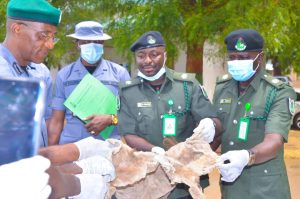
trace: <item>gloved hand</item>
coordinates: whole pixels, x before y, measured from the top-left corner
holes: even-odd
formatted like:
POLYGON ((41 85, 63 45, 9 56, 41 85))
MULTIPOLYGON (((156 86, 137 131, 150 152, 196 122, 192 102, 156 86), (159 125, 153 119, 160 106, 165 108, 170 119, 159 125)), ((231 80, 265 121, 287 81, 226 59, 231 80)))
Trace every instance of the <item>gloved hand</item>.
POLYGON ((81 191, 79 195, 68 197, 71 199, 96 199, 105 198, 106 192, 108 191, 108 187, 106 181, 104 180, 102 175, 96 174, 79 174, 75 176, 78 177, 80 181, 81 187, 81 191))
POLYGON ((115 177, 115 170, 113 165, 109 160, 102 156, 92 156, 94 157, 89 157, 89 158, 74 162, 78 165, 78 166, 82 168, 83 171, 82 174, 101 174, 106 182, 112 181, 115 177))
POLYGON ((90 157, 100 155, 104 157, 110 157, 113 150, 114 146, 108 142, 100 140, 98 140, 92 137, 88 137, 88 138, 83 139, 74 143, 77 147, 79 151, 80 155, 78 160, 81 160, 90 157))
POLYGON ((0 185, 1 189, 0 194, 0 198, 25 198, 40 199, 44 199, 48 198, 51 192, 51 188, 48 184, 49 175, 44 171, 49 168, 50 164, 49 160, 41 156, 33 156, 35 157, 20 160, 16 162, 11 163, 0 166, 0 185))
POLYGON ((206 142, 211 143, 213 141, 215 134, 215 128, 213 120, 210 118, 206 118, 202 119, 197 127, 192 131, 195 133, 200 133, 201 136, 206 142))
POLYGON ((155 147, 152 147, 151 152, 152 152, 159 155, 164 155, 165 154, 165 150, 162 148, 157 146, 153 146, 155 147))
POLYGON ((235 181, 242 172, 245 166, 248 164, 249 160, 249 152, 246 150, 235 150, 233 151, 228 151, 228 152, 221 155, 219 160, 217 164, 217 166, 219 169, 222 176, 221 180, 227 182, 231 182, 235 181), (225 164, 224 161, 225 161, 228 160, 231 162, 225 164))

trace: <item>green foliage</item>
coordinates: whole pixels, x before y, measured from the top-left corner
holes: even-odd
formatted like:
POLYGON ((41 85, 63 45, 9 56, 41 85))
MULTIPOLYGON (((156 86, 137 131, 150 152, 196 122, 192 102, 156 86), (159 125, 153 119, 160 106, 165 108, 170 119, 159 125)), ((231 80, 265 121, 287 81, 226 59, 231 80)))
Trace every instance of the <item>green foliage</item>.
MULTIPOLYGON (((265 37, 265 53, 268 59, 272 59, 275 66, 280 68, 285 73, 289 72, 293 67, 296 72, 300 72, 300 53, 298 45, 300 38, 300 22, 299 18, 300 8, 300 1, 296 0, 254 0, 248 1, 226 0, 100 0, 88 0, 84 1, 74 0, 61 1, 59 0, 52 0, 51 3, 59 8, 63 11, 62 22, 58 29, 58 36, 60 40, 48 57, 47 64, 55 67, 59 67, 63 64, 75 60, 78 56, 78 51, 72 39, 66 37, 66 35, 72 33, 76 24, 81 21, 86 20, 96 20, 101 22, 106 28, 106 32, 113 36, 112 44, 119 53, 128 59, 129 64, 132 64, 133 59, 133 55, 129 50, 130 45, 143 33, 150 30, 157 30, 161 32, 164 37, 167 44, 168 58, 168 65, 172 66, 176 60, 179 48, 185 49, 188 44, 203 44, 203 41, 208 40, 222 44, 224 47, 220 53, 225 53, 225 47, 223 44, 224 37, 230 32, 236 29, 243 28, 252 28, 257 30, 265 37)), ((0 8, 1 16, 5 16, 5 8, 8 0, 0 0, 0 8)), ((4 30, 5 24, 5 17, 0 18, 0 28, 4 30)), ((0 37, 4 39, 4 31, 1 30, 0 37)))
POLYGON ((0 0, 0 17, 1 15, 0 22, 0 30, 3 30, 1 31, 0 32, 0 41, 3 41, 5 37, 5 32, 6 18, 3 16, 6 16, 6 6, 8 1, 6 0, 0 0))

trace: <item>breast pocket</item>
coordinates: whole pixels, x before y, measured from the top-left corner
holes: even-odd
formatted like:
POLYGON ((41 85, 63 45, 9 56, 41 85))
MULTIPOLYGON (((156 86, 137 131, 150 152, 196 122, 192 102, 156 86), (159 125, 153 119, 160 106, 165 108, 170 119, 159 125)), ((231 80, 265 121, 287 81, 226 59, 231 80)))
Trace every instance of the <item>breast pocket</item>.
POLYGON ((226 125, 228 123, 229 115, 231 108, 231 104, 227 103, 229 104, 220 104, 216 107, 217 109, 217 114, 220 119, 221 120, 223 125, 226 125))
POLYGON ((249 134, 249 139, 254 140, 252 139, 258 140, 258 142, 262 141, 264 137, 265 126, 267 114, 266 116, 265 112, 264 107, 257 106, 250 109, 248 115, 250 119, 249 134))
POLYGON ((155 120, 153 111, 152 107, 145 107, 141 108, 138 108, 137 111, 137 121, 138 133, 139 131, 141 135, 145 136, 149 134, 152 128, 153 127, 158 124, 155 124, 155 120))

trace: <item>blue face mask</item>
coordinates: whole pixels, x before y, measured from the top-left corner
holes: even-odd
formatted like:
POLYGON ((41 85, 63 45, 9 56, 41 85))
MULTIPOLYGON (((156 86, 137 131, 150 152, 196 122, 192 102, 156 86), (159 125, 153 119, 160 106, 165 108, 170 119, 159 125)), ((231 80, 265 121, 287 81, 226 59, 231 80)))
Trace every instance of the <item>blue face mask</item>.
POLYGON ((81 58, 83 59, 90 64, 94 64, 100 60, 102 56, 104 51, 103 46, 102 44, 90 43, 86 44, 80 45, 81 54, 81 58))
POLYGON ((260 54, 259 53, 253 61, 252 59, 246 60, 238 60, 228 61, 228 71, 231 75, 236 81, 246 81, 250 79, 255 73, 259 65, 259 63, 255 69, 254 71, 253 68, 253 64, 254 62, 260 54))

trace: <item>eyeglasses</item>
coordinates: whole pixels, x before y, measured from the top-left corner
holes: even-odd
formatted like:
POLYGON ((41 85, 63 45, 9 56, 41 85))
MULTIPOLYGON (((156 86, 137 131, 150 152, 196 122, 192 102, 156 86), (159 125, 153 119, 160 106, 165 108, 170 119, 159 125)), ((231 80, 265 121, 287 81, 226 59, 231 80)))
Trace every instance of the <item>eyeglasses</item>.
POLYGON ((42 31, 38 30, 31 25, 24 23, 20 23, 18 24, 24 25, 24 26, 29 28, 37 33, 38 39, 44 41, 44 42, 48 42, 50 39, 55 45, 59 40, 59 38, 56 38, 55 35, 51 35, 47 34, 47 31, 42 31))

